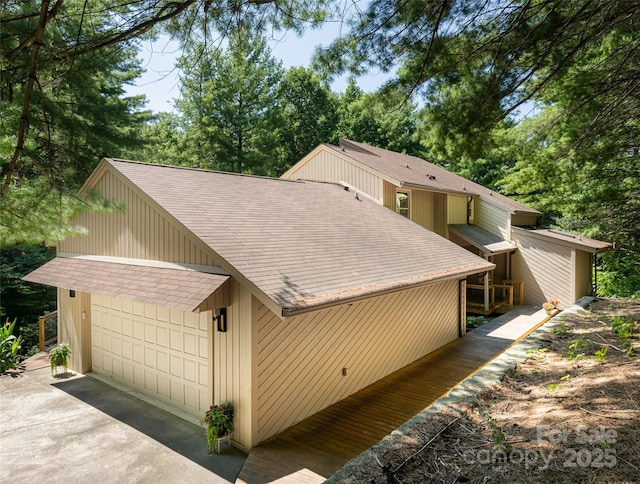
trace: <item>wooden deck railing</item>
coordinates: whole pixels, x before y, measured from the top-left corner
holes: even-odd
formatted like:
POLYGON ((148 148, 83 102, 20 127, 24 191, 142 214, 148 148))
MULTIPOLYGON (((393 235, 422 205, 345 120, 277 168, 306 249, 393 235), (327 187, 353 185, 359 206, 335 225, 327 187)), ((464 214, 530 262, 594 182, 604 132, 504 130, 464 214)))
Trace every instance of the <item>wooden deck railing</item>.
POLYGON ((519 305, 524 305, 524 282, 515 280, 506 279, 502 281, 503 284, 513 286, 514 292, 513 296, 514 304, 519 305))
POLYGON ((514 286, 507 284, 490 284, 488 287, 489 293, 488 306, 485 304, 484 295, 485 286, 480 284, 467 284, 467 311, 487 315, 495 312, 504 313, 513 309, 514 297, 514 286), (479 301, 474 296, 479 292, 483 299, 479 301))
POLYGON ((53 311, 53 312, 46 314, 39 318, 39 351, 44 351, 45 347, 57 341, 57 330, 55 336, 46 340, 45 339, 45 322, 51 319, 56 318, 58 314, 57 311, 53 311))

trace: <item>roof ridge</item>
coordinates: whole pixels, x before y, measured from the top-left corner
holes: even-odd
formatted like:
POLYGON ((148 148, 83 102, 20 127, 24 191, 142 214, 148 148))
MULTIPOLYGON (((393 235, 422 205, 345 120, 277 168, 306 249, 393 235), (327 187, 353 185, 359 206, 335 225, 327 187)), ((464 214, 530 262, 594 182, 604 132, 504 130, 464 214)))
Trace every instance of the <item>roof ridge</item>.
POLYGON ((233 176, 249 178, 290 182, 298 183, 302 181, 297 179, 285 179, 272 177, 265 175, 260 175, 232 172, 228 172, 220 170, 214 170, 203 168, 192 167, 180 165, 171 165, 167 164, 141 161, 122 159, 118 158, 107 157, 103 158, 109 163, 113 162, 139 165, 146 166, 151 166, 189 171, 194 171, 212 174, 228 175, 233 176))
MULTIPOLYGON (((339 143, 340 143, 340 147, 344 151, 345 148, 347 148, 366 154, 378 157, 381 156, 360 146, 365 143, 360 143, 349 140, 344 138, 340 138, 339 143)), ((374 146, 364 144, 369 147, 376 148, 374 146)))

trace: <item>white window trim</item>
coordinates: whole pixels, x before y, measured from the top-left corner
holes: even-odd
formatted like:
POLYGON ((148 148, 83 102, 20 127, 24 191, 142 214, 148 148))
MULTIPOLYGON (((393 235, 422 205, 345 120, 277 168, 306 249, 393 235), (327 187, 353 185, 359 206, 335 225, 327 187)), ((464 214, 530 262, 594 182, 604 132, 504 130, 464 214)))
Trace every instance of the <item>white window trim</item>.
POLYGON ((398 194, 400 193, 407 194, 408 199, 407 202, 408 207, 407 208, 407 213, 406 218, 411 219, 412 196, 411 189, 407 188, 397 188, 395 194, 396 192, 395 203, 395 212, 403 216, 405 216, 401 212, 398 206, 398 194))

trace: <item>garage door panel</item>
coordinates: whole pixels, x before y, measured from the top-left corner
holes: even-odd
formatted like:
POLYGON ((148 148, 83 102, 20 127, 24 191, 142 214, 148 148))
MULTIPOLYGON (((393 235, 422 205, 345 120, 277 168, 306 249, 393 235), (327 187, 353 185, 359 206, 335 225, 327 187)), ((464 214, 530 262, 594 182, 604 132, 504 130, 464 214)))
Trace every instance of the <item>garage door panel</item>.
POLYGON ((112 362, 112 372, 114 376, 121 379, 122 377, 122 361, 117 359, 113 359, 112 362))
POLYGON ((158 375, 157 379, 158 389, 158 394, 166 399, 170 399, 170 380, 166 377, 158 375))
MULTIPOLYGON (((156 354, 156 369, 161 373, 167 373, 169 368, 168 363, 168 354, 165 352, 161 351, 157 351, 156 354)), ((206 382, 203 383, 206 384, 206 382)))
POLYGON ((145 389, 153 393, 157 393, 157 386, 156 375, 154 372, 150 371, 145 371, 145 389))
POLYGON ((129 383, 133 384, 133 368, 132 364, 123 361, 122 368, 122 377, 123 381, 129 383))
POLYGON ((122 319, 122 323, 121 332, 123 335, 131 337, 132 335, 132 324, 133 326, 132 319, 129 317, 123 317, 122 319))
POLYGON ((170 339, 170 349, 178 352, 182 352, 182 332, 176 329, 169 329, 170 339))
POLYGON ((168 347, 168 329, 165 327, 157 327, 156 334, 156 345, 159 346, 166 348, 168 347))
POLYGON ((144 349, 144 365, 150 368, 155 368, 156 366, 156 353, 155 348, 146 346, 144 349))
POLYGON ((209 372, 208 365, 204 364, 200 362, 198 365, 199 366, 198 377, 198 383, 202 386, 207 386, 207 382, 209 381, 209 372))
POLYGON ((169 309, 167 308, 158 307, 156 311, 156 320, 167 323, 169 320, 169 309))
POLYGON ((198 378, 197 363, 193 360, 185 358, 183 361, 183 365, 184 373, 183 375, 185 380, 190 382, 197 383, 198 382, 198 378))
POLYGON ((144 371, 142 367, 138 366, 133 366, 133 384, 141 388, 144 388, 144 371))
POLYGON ((184 352, 191 355, 196 356, 198 347, 197 340, 197 334, 189 333, 183 333, 184 345, 184 352))
POLYGON ((122 331, 122 317, 114 315, 111 318, 111 326, 110 330, 113 332, 117 333, 121 333, 122 331))
POLYGON ((132 345, 132 358, 133 362, 142 365, 144 361, 144 357, 143 353, 144 351, 144 347, 141 343, 134 342, 132 345))
POLYGON ((138 319, 134 319, 133 322, 133 333, 132 335, 134 339, 139 340, 143 340, 144 336, 144 328, 142 320, 138 319))
POLYGON ((170 381, 170 396, 171 400, 182 403, 183 401, 183 391, 182 384, 173 379, 171 380, 170 381))
POLYGON ((132 360, 132 344, 130 340, 124 340, 123 338, 122 344, 122 348, 121 355, 124 360, 132 360))
POLYGON ((199 335, 198 338, 198 356, 201 358, 208 358, 208 338, 205 336, 199 335))
POLYGON ((176 355, 172 354, 169 358, 169 371, 170 375, 180 378, 182 378, 182 358, 176 355))
POLYGON ((121 357, 122 353, 122 340, 120 337, 112 336, 111 341, 111 350, 113 355, 116 356, 121 357))
POLYGON ((199 404, 198 399, 198 393, 197 388, 190 386, 185 386, 184 391, 185 398, 184 403, 188 406, 193 408, 197 408, 199 404))
POLYGON ((200 417, 208 407, 210 395, 208 324, 211 318, 209 313, 199 314, 128 302, 122 303, 108 297, 92 295, 92 356, 94 371, 106 375, 200 417))
POLYGON ((144 325, 144 338, 145 342, 154 345, 156 344, 156 324, 152 324, 148 322, 147 321, 144 325))

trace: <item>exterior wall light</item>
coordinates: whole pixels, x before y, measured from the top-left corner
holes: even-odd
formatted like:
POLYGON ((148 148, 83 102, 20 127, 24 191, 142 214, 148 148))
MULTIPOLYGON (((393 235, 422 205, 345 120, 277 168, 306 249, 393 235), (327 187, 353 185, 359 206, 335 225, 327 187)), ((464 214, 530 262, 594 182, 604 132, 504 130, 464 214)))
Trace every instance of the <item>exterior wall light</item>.
POLYGON ((227 332, 227 307, 223 308, 215 309, 213 318, 217 325, 217 332, 227 332))

